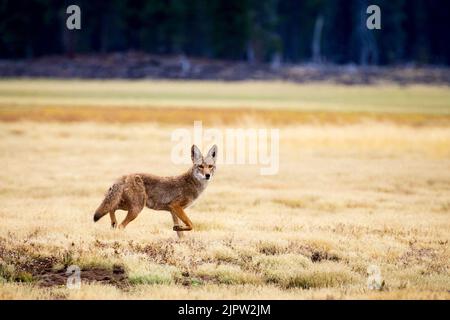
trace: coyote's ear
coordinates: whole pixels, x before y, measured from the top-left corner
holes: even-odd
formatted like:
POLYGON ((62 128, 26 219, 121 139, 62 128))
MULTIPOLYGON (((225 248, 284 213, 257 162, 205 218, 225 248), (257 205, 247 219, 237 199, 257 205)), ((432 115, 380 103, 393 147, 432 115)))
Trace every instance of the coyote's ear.
POLYGON ((213 145, 208 152, 207 157, 207 158, 211 158, 214 162, 216 162, 217 156, 217 145, 213 145))
POLYGON ((193 163, 196 164, 201 163, 202 161, 202 155, 200 150, 196 145, 192 145, 191 150, 191 158, 193 163))

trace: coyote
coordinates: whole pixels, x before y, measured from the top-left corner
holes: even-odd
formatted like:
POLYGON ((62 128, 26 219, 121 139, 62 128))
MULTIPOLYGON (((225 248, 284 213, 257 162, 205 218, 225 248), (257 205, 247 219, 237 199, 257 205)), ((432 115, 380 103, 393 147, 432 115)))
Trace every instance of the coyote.
POLYGON ((123 222, 120 224, 119 228, 123 229, 133 220, 134 220, 146 205, 149 209, 170 211, 174 225, 173 230, 176 231, 178 236, 182 238, 182 231, 192 231, 193 225, 183 209, 191 205, 206 187, 209 181, 213 176, 216 168, 217 150, 217 145, 212 146, 206 157, 203 157, 201 152, 197 146, 193 145, 191 148, 191 157, 193 165, 187 172, 181 175, 172 177, 160 177, 149 174, 132 174, 123 176, 116 181, 109 189, 106 194, 104 199, 94 214, 94 222, 98 221, 100 218, 109 213, 111 220, 111 227, 117 228, 117 221, 115 215, 115 210, 124 210, 128 211, 127 215, 123 222), (179 218, 185 224, 184 226, 179 224, 179 218))

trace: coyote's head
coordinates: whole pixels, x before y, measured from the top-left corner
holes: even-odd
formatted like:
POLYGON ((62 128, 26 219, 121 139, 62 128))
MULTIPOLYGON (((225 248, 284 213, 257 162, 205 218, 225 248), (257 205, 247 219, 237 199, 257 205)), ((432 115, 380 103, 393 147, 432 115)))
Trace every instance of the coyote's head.
POLYGON ((203 157, 201 152, 197 146, 193 145, 191 149, 191 157, 193 164, 193 173, 196 178, 201 181, 205 180, 209 180, 213 177, 215 170, 216 166, 217 152, 217 145, 212 146, 207 155, 203 157))

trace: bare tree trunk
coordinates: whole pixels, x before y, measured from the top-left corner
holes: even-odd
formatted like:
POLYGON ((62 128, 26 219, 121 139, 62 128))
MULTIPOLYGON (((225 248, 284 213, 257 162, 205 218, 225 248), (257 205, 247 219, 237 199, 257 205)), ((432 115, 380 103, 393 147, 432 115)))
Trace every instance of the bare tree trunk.
POLYGON ((247 45, 247 60, 249 64, 254 64, 256 59, 254 49, 250 40, 249 43, 247 45))
POLYGON ((324 19, 322 15, 318 15, 315 22, 312 45, 312 61, 315 63, 320 63, 322 62, 321 49, 321 40, 322 32, 324 21, 324 19))
POLYGON ((61 22, 60 26, 61 25, 63 29, 61 33, 63 49, 66 56, 72 59, 75 55, 76 38, 76 34, 73 30, 69 30, 66 26, 66 20, 67 16, 65 15, 65 11, 61 12, 60 16, 61 22))

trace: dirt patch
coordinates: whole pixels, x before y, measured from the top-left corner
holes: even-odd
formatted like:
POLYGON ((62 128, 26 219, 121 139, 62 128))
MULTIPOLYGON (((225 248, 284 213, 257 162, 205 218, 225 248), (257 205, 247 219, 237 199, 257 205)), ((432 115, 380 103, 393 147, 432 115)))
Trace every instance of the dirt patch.
POLYGON ((429 248, 418 248, 413 245, 411 245, 408 251, 407 251, 400 257, 400 261, 403 266, 409 266, 421 264, 426 263, 424 264, 429 264, 438 259, 438 255, 435 249, 429 248))
POLYGON ((311 256, 311 261, 315 263, 315 262, 319 262, 323 260, 336 261, 336 262, 340 260, 339 257, 333 254, 327 253, 329 252, 318 251, 314 251, 311 256))
MULTIPOLYGON (((36 256, 27 251, 24 247, 20 247, 8 249, 0 243, 0 275, 9 281, 18 282, 33 282, 40 286, 46 287, 66 285, 69 277, 75 273, 66 271, 68 266, 59 258, 53 256, 45 257, 36 256), (58 265, 62 266, 58 269, 54 267, 58 265)), ((112 269, 96 267, 81 269, 79 275, 82 283, 90 283, 97 282, 105 284, 110 284, 122 288, 128 285, 128 278, 124 268, 119 265, 114 265, 112 269)))
MULTIPOLYGON (((120 287, 125 287, 128 283, 128 279, 124 269, 120 266, 115 266, 112 270, 97 268, 86 269, 80 271, 80 275, 81 283, 93 283, 98 282, 103 284, 107 284, 114 285, 120 287)), ((66 273, 65 269, 56 271, 50 270, 46 270, 44 273, 40 274, 35 277, 37 284, 44 287, 48 287, 66 285, 69 277, 74 275, 71 273, 66 273)))

